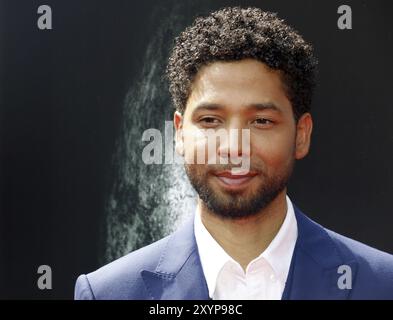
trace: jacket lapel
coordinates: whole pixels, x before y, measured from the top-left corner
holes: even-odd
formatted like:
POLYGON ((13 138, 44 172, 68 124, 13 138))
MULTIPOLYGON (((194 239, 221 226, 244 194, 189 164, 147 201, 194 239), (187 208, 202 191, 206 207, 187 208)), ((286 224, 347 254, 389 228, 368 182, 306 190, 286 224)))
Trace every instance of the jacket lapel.
POLYGON ((200 261, 194 234, 193 225, 193 218, 189 218, 176 232, 169 236, 167 244, 163 251, 158 264, 155 270, 144 270, 140 272, 151 299, 158 300, 170 300, 174 299, 185 300, 200 300, 209 299, 208 290, 200 261))
POLYGON ((325 229, 307 217, 294 205, 295 212, 298 226, 298 237, 294 252, 286 285, 282 298, 299 300, 308 299, 348 299, 351 290, 347 289, 340 289, 338 284, 339 278, 343 275, 337 271, 341 265, 345 265, 350 266, 352 273, 352 284, 356 275, 357 267, 357 263, 354 257, 348 255, 348 252, 344 255, 325 229))

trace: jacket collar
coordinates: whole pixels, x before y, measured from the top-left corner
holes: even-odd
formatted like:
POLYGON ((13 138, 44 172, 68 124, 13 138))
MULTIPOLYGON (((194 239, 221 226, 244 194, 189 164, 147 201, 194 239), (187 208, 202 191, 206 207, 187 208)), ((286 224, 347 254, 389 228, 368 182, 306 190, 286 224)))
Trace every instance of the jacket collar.
POLYGON ((154 270, 142 270, 141 275, 144 281, 146 287, 152 299, 157 300, 170 300, 174 299, 181 300, 202 300, 209 299, 208 290, 200 261, 195 238, 193 225, 194 215, 186 220, 180 228, 169 237, 165 248, 162 253, 157 266, 154 270))
MULTIPOLYGON (((351 290, 338 288, 338 280, 341 275, 337 270, 342 264, 351 267, 352 276, 356 276, 357 264, 354 257, 347 252, 345 256, 324 228, 307 217, 294 205, 295 214, 298 226, 298 235, 284 292, 282 299, 347 299, 351 290)), ((192 216, 174 233, 168 237, 167 244, 161 255, 155 270, 142 270, 141 275, 151 299, 169 300, 173 299, 186 300, 201 300, 210 299, 198 252, 193 227, 194 216, 192 216)))
POLYGON ((352 284, 356 275, 358 264, 355 258, 349 250, 342 249, 338 245, 332 238, 328 231, 320 225, 310 219, 305 215, 294 205, 295 212, 298 225, 298 236, 293 255, 286 285, 282 299, 331 299, 336 300, 349 298, 351 290, 345 289, 340 289, 338 284, 339 279, 342 275, 339 271, 339 267, 345 265, 350 267, 352 275, 352 284))

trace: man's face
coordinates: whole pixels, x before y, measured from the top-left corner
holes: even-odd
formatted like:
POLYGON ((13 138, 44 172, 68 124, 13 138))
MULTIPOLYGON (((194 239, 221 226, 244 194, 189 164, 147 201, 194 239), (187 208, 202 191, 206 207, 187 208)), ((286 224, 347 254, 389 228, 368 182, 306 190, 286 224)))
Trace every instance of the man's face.
POLYGON ((176 113, 174 119, 177 135, 177 151, 183 155, 186 161, 185 168, 191 183, 209 210, 222 217, 237 218, 250 216, 259 212, 285 190, 293 169, 295 160, 304 157, 308 151, 312 125, 311 114, 305 114, 295 123, 291 104, 286 96, 279 72, 271 69, 264 64, 254 59, 245 59, 233 62, 215 62, 202 68, 194 80, 184 114, 176 113), (207 139, 204 139, 203 129, 239 130, 239 141, 224 139, 217 142, 216 150, 217 164, 210 164, 207 151, 205 164, 191 164, 190 162, 201 149, 207 150, 207 139), (248 158, 250 162, 249 170, 240 175, 233 175, 232 168, 240 166, 231 164, 231 159, 248 158), (241 129, 249 129, 249 149, 241 145, 241 129), (182 134, 191 132, 195 139, 183 139, 182 134), (219 157, 228 159, 229 163, 225 165, 218 162, 219 157), (237 149, 233 147, 234 142, 238 143, 237 149))

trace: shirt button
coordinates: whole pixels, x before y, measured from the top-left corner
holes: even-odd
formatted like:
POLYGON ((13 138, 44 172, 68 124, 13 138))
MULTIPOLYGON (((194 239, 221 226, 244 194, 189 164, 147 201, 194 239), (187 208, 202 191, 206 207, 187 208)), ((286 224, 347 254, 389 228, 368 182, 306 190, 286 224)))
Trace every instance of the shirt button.
POLYGON ((276 278, 274 274, 272 274, 270 275, 270 279, 272 282, 276 282, 277 279, 276 278))

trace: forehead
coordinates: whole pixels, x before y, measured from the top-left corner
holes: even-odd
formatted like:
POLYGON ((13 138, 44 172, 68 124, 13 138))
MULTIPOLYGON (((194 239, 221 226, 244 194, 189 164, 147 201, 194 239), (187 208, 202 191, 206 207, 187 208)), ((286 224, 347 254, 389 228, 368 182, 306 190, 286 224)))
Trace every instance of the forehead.
POLYGON ((279 71, 271 69, 265 64, 254 59, 244 59, 244 60, 225 62, 215 62, 201 68, 194 79, 191 89, 191 93, 187 103, 187 108, 191 111, 201 103, 212 103, 223 106, 228 109, 239 110, 244 106, 261 103, 262 104, 270 103, 279 106, 283 112, 291 112, 291 105, 286 95, 279 71))

